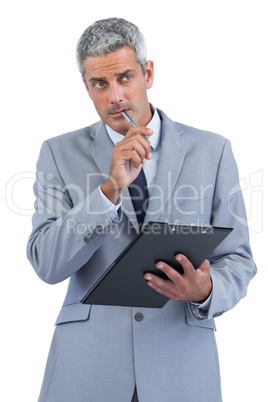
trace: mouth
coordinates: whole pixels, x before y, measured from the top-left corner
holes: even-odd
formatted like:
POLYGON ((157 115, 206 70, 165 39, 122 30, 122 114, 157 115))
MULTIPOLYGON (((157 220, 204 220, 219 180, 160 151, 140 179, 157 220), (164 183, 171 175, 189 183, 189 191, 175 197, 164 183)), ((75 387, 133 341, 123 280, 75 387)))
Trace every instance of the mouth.
POLYGON ((122 111, 117 111, 115 112, 114 112, 110 114, 113 118, 117 118, 122 117, 122 111))
POLYGON ((114 118, 118 118, 123 117, 122 112, 125 111, 130 110, 128 109, 119 109, 121 110, 117 110, 115 111, 110 113, 110 115, 114 118))

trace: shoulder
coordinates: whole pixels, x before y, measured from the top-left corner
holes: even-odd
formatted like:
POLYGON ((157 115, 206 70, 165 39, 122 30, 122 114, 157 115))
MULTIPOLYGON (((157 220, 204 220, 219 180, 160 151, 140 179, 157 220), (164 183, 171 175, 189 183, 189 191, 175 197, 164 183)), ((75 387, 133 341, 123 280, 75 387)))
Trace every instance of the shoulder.
POLYGON ((222 135, 214 132, 203 129, 201 129, 190 126, 183 124, 178 123, 182 129, 183 129, 185 138, 190 141, 205 142, 213 143, 217 143, 221 144, 225 143, 227 139, 222 135))
POLYGON ((223 135, 210 131, 194 127, 178 122, 171 120, 165 113, 158 109, 158 112, 162 121, 163 127, 164 130, 171 129, 179 133, 186 141, 191 142, 197 143, 201 145, 204 144, 212 144, 210 145, 217 144, 224 144, 227 140, 223 135))
POLYGON ((74 144, 78 145, 78 144, 82 145, 86 142, 87 144, 93 141, 94 141, 98 131, 102 129, 103 129, 103 124, 100 120, 99 122, 83 128, 62 134, 59 135, 48 139, 46 141, 52 148, 64 146, 64 147, 73 146, 74 144))

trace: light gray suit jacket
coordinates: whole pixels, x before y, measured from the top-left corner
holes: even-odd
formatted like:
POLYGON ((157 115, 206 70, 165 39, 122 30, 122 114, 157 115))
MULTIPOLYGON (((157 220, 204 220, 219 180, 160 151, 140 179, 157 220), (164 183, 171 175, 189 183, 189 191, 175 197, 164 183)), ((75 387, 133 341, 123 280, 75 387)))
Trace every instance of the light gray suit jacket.
POLYGON ((206 224, 235 228, 232 232, 210 257, 213 289, 210 303, 206 310, 189 302, 170 301, 161 309, 82 305, 80 301, 92 285, 133 238, 138 228, 133 206, 127 189, 124 194, 118 222, 113 222, 104 206, 98 186, 108 177, 113 146, 102 121, 89 127, 48 140, 42 146, 37 166, 37 178, 34 188, 36 196, 33 230, 28 243, 28 257, 40 278, 46 282, 53 284, 70 278, 66 298, 57 320, 39 400, 41 402, 130 402, 136 383, 140 402, 221 402, 220 377, 216 345, 214 335, 215 326, 214 318, 234 307, 245 294, 249 282, 256 272, 249 245, 247 228, 244 224, 245 212, 242 196, 238 186, 238 174, 229 141, 219 135, 199 130, 171 121, 163 112, 158 110, 162 123, 162 136, 160 161, 145 220, 182 223, 206 224), (89 260, 87 268, 82 267, 89 260))

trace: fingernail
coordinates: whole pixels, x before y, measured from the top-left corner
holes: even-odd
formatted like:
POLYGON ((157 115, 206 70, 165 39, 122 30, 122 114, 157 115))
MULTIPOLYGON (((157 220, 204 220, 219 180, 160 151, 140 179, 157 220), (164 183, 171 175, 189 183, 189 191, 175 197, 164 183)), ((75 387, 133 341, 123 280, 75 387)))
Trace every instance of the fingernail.
POLYGON ((182 261, 182 257, 180 256, 179 255, 176 259, 178 260, 176 261, 182 261))
POLYGON ((162 269, 164 268, 164 265, 162 264, 160 264, 156 266, 157 268, 162 269))
POLYGON ((149 128, 147 128, 147 132, 149 133, 153 133, 154 131, 149 128))

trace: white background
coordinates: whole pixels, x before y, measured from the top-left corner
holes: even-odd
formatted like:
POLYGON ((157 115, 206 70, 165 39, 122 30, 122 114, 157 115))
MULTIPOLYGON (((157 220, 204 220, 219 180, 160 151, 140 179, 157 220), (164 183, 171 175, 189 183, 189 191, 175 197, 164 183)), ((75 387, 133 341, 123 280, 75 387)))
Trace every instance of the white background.
POLYGON ((126 18, 137 24, 147 39, 148 59, 155 61, 155 83, 149 94, 150 102, 161 108, 172 118, 183 123, 222 134, 231 140, 243 185, 249 220, 251 244, 259 272, 250 285, 247 297, 234 309, 216 320, 218 345, 221 365, 224 402, 264 402, 268 400, 267 381, 267 290, 268 268, 264 257, 267 246, 267 226, 263 209, 265 199, 265 182, 267 175, 267 156, 265 139, 268 130, 267 117, 268 106, 267 57, 267 45, 268 31, 266 2, 259 0, 184 0, 157 2, 148 0, 125 2, 77 0, 10 1, 0 9, 1 49, 1 159, 2 196, 1 201, 1 323, 1 400, 7 402, 24 401, 33 402, 37 400, 55 320, 63 300, 67 283, 51 286, 40 281, 25 257, 26 243, 31 230, 31 218, 33 199, 32 188, 36 162, 41 144, 45 139, 89 125, 98 119, 81 81, 75 62, 75 47, 78 39, 86 27, 98 19, 114 16, 126 18), (6 188, 6 202, 3 196, 6 188))

